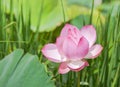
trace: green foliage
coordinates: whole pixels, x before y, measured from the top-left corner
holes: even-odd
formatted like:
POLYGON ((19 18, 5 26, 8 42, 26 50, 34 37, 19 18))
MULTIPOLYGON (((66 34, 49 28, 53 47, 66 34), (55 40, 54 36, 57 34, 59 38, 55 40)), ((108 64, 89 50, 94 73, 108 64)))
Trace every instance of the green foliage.
POLYGON ((49 78, 45 70, 45 66, 39 62, 38 57, 27 53, 28 54, 23 55, 23 50, 17 49, 19 50, 16 50, 9 55, 4 58, 4 59, 0 61, 0 87, 43 87, 41 86, 48 87, 54 87, 54 84, 52 80, 50 80, 50 76, 49 78))
POLYGON ((98 9, 98 10, 104 14, 108 13, 111 9, 113 12, 111 14, 111 16, 116 16, 119 10, 120 6, 120 1, 114 1, 110 3, 104 3, 96 8, 98 9))
POLYGON ((42 82, 43 84, 47 85, 43 82, 46 82, 48 78, 48 84, 50 84, 49 81, 53 84, 50 79, 46 74, 45 68, 47 68, 49 74, 55 81, 56 87, 77 87, 78 81, 76 80, 80 79, 80 87, 119 87, 120 85, 120 48, 120 10, 119 12, 120 6, 120 1, 112 2, 113 0, 103 0, 103 1, 103 4, 98 7, 94 8, 92 4, 92 0, 30 0, 28 3, 28 0, 1 0, 0 3, 0 60, 2 58, 16 49, 21 48, 25 50, 25 54, 27 52, 38 55, 39 61, 37 57, 30 54, 23 55, 22 51, 15 51, 14 56, 12 52, 12 58, 4 58, 0 63, 0 75, 6 75, 4 79, 0 79, 0 86, 4 87, 6 81, 13 87, 13 82, 16 82, 25 80, 28 78, 26 77, 21 78, 21 74, 26 75, 24 76, 29 76, 33 69, 37 71, 31 74, 36 76, 31 79, 27 79, 32 81, 32 82, 24 84, 31 85, 29 84, 35 81, 38 82, 38 77, 40 79, 38 84, 42 82), (44 58, 40 51, 44 44, 55 42, 56 37, 60 35, 59 34, 65 23, 70 23, 75 25, 80 28, 84 25, 90 24, 94 25, 97 31, 97 43, 101 44, 104 48, 102 53, 99 57, 94 60, 88 60, 90 65, 80 72, 80 76, 79 78, 75 72, 70 72, 64 75, 59 75, 57 72, 58 68, 58 64, 53 63, 49 61, 44 58), (39 65, 43 72, 40 72, 39 65), (26 71, 32 70, 31 71, 30 73, 26 72, 26 71), (29 67, 23 67, 27 64, 29 67), (111 1, 111 3, 104 3, 104 2, 108 2, 111 1), (45 73, 41 77, 41 73, 45 73), (41 63, 45 63, 45 66, 42 64, 41 63), (43 32, 47 30, 49 32, 43 32), (25 68, 25 73, 23 72, 25 68), (3 71, 10 70, 6 72, 3 71), (43 78, 42 81, 40 78, 43 78), (6 67, 5 69, 2 67, 6 67), (29 64, 26 63, 30 62, 29 64), (46 77, 46 81, 45 80, 46 77))

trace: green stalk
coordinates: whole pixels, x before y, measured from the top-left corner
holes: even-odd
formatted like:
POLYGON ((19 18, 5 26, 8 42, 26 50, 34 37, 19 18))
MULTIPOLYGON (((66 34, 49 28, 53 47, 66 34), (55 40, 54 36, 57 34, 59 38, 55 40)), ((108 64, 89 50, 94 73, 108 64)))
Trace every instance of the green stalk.
POLYGON ((65 18, 65 12, 64 8, 63 1, 61 0, 61 5, 63 14, 64 22, 64 24, 66 19, 65 18))
MULTIPOLYGON (((119 75, 120 67, 117 67, 116 73, 111 87, 116 87, 114 86, 118 83, 116 83, 118 78, 119 78, 119 75)), ((119 65, 120 65, 120 64, 119 63, 119 65)))
POLYGON ((92 7, 90 17, 90 24, 92 24, 92 20, 94 7, 94 0, 92 0, 92 7))
POLYGON ((77 87, 80 87, 80 72, 77 73, 78 77, 77 87))

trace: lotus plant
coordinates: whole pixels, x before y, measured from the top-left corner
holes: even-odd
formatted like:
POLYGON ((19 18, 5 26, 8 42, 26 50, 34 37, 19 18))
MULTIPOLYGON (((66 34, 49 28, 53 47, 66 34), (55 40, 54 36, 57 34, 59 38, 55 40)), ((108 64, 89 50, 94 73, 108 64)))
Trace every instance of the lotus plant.
POLYGON ((93 59, 97 57, 101 52, 103 48, 100 44, 95 44, 96 38, 96 32, 95 28, 91 25, 89 25, 82 27, 83 28, 79 30, 78 28, 72 25, 68 24, 66 24, 62 30, 59 37, 57 38, 56 43, 53 43, 47 44, 42 48, 42 52, 45 57, 49 60, 57 63, 61 63, 60 64, 58 72, 61 74, 64 74, 70 71, 70 70, 75 71, 79 71, 83 69, 85 67, 89 65, 86 59, 93 59))

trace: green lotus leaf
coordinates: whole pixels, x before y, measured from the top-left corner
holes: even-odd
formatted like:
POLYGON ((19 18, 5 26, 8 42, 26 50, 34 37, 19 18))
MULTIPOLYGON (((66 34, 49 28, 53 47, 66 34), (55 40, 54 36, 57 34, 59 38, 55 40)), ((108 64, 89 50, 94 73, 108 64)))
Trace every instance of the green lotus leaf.
POLYGON ((32 55, 28 53, 24 55, 23 52, 23 50, 19 49, 17 50, 16 50, 9 55, 4 58, 4 59, 0 61, 0 87, 55 87, 54 84, 54 83, 51 79, 47 74, 45 70, 45 65, 40 63, 37 56, 33 55, 32 55))

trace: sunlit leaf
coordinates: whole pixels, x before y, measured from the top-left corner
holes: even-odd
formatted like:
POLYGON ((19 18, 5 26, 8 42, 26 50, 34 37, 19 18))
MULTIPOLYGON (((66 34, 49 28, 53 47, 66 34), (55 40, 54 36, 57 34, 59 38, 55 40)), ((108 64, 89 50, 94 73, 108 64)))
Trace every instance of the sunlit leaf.
MULTIPOLYGON (((17 18, 19 14, 20 12, 21 14, 21 10, 23 11, 24 21, 26 22, 29 18, 30 15, 31 17, 30 16, 31 22, 31 29, 34 31, 38 30, 37 29, 37 27, 39 32, 50 31, 54 29, 58 26, 65 22, 66 22, 76 17, 81 14, 87 13, 88 14, 90 13, 90 9, 80 6, 81 5, 70 4, 70 0, 66 1, 68 0, 29 0, 29 3, 28 0, 22 0, 18 1, 16 0, 12 0, 13 4, 12 5, 13 9, 12 9, 16 17, 17 18)), ((9 6, 10 8, 10 0, 4 0, 4 2, 6 1, 5 5, 7 8, 7 9, 8 14, 10 10, 9 6)), ((88 4, 92 4, 91 2, 88 4)))

